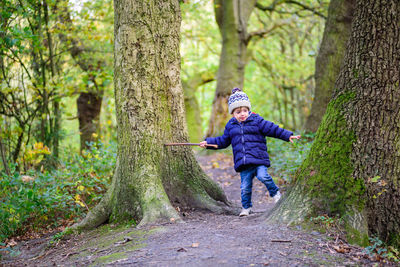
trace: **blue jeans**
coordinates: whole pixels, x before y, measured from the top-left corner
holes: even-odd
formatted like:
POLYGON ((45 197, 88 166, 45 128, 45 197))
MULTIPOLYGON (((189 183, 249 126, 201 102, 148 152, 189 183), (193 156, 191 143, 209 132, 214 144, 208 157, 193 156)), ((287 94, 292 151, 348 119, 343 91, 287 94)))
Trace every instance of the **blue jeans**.
POLYGON ((252 207, 251 199, 253 179, 255 175, 267 188, 271 197, 275 196, 279 190, 279 189, 275 184, 272 178, 268 173, 268 168, 264 165, 255 166, 249 167, 244 170, 240 172, 241 180, 241 197, 242 207, 246 209, 252 207))

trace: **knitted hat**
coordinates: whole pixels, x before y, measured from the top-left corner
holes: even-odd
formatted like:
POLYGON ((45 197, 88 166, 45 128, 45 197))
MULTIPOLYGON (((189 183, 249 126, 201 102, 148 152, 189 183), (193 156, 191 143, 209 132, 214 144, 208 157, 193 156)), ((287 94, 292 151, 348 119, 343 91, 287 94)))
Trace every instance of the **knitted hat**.
POLYGON ((248 107, 249 111, 251 109, 251 105, 248 96, 239 88, 234 88, 233 90, 232 88, 232 93, 229 98, 228 103, 229 109, 229 113, 232 114, 233 110, 239 107, 248 107))

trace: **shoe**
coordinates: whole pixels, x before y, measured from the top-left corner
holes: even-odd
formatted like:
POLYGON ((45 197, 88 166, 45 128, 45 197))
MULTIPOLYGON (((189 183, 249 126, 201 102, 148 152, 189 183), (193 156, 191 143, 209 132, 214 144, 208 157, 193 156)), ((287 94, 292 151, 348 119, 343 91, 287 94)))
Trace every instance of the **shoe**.
POLYGON ((240 214, 239 213, 239 217, 248 216, 250 214, 251 210, 251 208, 246 208, 248 209, 242 208, 242 210, 240 214))
POLYGON ((275 203, 276 203, 280 200, 281 196, 281 194, 279 191, 272 197, 275 203))

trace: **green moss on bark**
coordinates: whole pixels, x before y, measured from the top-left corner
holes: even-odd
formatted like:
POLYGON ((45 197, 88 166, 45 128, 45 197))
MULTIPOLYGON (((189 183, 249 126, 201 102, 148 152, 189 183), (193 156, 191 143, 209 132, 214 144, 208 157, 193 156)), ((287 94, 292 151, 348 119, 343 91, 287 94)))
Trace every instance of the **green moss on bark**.
POLYGON ((309 155, 303 164, 299 172, 298 179, 304 179, 310 195, 313 200, 313 209, 316 214, 323 212, 332 215, 346 215, 349 211, 348 207, 356 206, 358 210, 362 210, 365 204, 364 196, 365 187, 362 179, 355 179, 352 175, 354 168, 350 157, 352 150, 352 146, 356 139, 354 132, 348 128, 347 123, 341 112, 345 108, 345 104, 354 98, 354 94, 349 93, 338 96, 330 102, 325 116, 317 133, 317 138, 314 142, 309 155))

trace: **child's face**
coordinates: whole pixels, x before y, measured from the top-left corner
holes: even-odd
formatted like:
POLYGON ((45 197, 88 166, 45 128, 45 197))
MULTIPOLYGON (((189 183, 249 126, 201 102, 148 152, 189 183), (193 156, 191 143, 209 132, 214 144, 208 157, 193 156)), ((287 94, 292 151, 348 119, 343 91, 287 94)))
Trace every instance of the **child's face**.
POLYGON ((240 122, 242 122, 246 120, 248 118, 249 114, 249 109, 246 107, 239 107, 234 110, 232 115, 240 122))

